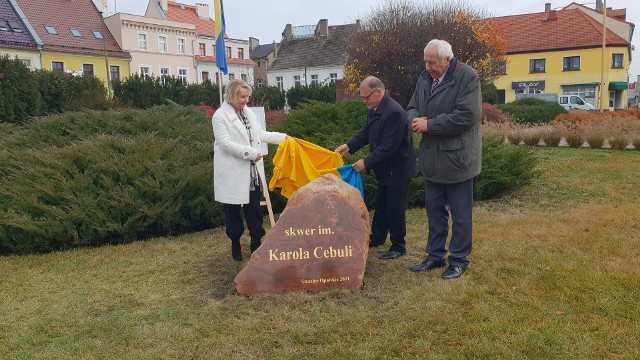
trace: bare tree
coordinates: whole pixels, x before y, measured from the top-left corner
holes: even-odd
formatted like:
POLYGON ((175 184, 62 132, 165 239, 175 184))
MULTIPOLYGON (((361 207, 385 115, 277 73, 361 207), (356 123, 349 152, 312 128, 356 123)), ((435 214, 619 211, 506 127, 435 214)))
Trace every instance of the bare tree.
POLYGON ((347 49, 347 62, 345 79, 348 89, 355 92, 360 81, 367 75, 375 75, 383 81, 390 93, 397 101, 406 106, 413 92, 418 75, 424 70, 423 51, 429 40, 436 38, 445 40, 450 43, 457 58, 475 68, 479 75, 483 84, 490 84, 501 74, 506 65, 505 42, 495 27, 485 17, 483 12, 458 2, 418 3, 412 0, 390 0, 388 3, 372 9, 361 22, 361 30, 347 49))

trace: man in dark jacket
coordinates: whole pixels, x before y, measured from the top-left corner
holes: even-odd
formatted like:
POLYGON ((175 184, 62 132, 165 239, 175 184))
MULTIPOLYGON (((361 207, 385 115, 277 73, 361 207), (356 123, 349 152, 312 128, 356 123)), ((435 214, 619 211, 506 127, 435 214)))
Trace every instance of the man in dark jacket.
POLYGON ((388 233, 392 244, 389 251, 379 256, 380 259, 394 259, 406 254, 406 223, 405 219, 406 203, 410 181, 416 171, 416 158, 410 126, 404 109, 385 92, 384 84, 377 77, 369 76, 363 80, 359 87, 360 97, 369 109, 367 121, 363 128, 347 143, 340 146, 334 150, 342 155, 348 152, 352 154, 368 144, 371 153, 365 158, 358 160, 352 165, 354 170, 359 171, 373 169, 377 182, 377 194, 370 238, 370 248, 384 245, 388 233))
POLYGON ((445 266, 446 262, 449 213, 450 208, 452 221, 452 234, 449 246, 448 268, 442 275, 442 279, 452 279, 461 276, 467 268, 472 247, 472 217, 473 195, 477 176, 481 170, 481 156, 482 144, 480 131, 481 115, 481 92, 479 79, 474 69, 453 57, 451 46, 447 41, 435 39, 429 42, 424 50, 424 59, 426 70, 420 75, 414 93, 407 110, 409 119, 412 123, 412 130, 422 134, 419 150, 419 168, 425 178, 425 206, 427 211, 429 232, 426 250, 429 256, 421 263, 411 268, 413 272, 428 271, 445 266))

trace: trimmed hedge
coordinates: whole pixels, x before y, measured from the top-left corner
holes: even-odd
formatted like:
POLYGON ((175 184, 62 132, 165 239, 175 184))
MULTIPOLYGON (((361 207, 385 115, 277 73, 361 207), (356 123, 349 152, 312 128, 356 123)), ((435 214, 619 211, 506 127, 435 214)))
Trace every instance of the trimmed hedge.
MULTIPOLYGON (((304 104, 298 109, 293 111, 276 127, 277 131, 282 131, 291 136, 298 137, 329 149, 333 149, 349 140, 366 122, 366 108, 362 102, 357 101, 345 101, 334 104, 315 102, 304 104)), ((534 168, 536 164, 536 159, 533 153, 519 147, 501 143, 500 139, 488 138, 483 138, 483 156, 482 171, 478 178, 478 182, 475 196, 479 200, 495 197, 507 190, 524 184, 536 175, 534 168)), ((424 207, 424 179, 419 175, 412 180, 408 196, 408 207, 424 207)), ((365 192, 365 203, 371 210, 375 200, 376 187, 375 176, 363 173, 363 184, 365 192)), ((344 156, 345 164, 352 163, 368 155, 368 146, 352 155, 348 154, 344 156)), ((414 145, 418 149, 418 143, 415 139, 420 137, 414 136, 414 145)), ((279 198, 279 207, 284 207, 282 198, 279 198)))
POLYGON ((0 133, 0 253, 24 253, 46 251, 81 246, 123 243, 155 236, 199 230, 221 225, 224 221, 220 205, 213 200, 212 172, 212 133, 210 121, 201 110, 193 107, 163 106, 144 111, 128 110, 104 112, 86 111, 42 118, 22 128, 4 128, 0 133))
POLYGON ((510 103, 498 105, 496 106, 503 112, 520 123, 542 123, 547 124, 554 120, 558 115, 568 113, 561 105, 556 102, 546 101, 534 98, 525 98, 510 103))
POLYGON ((47 70, 30 71, 17 59, 11 59, 8 55, 0 56, 0 122, 7 122, 20 124, 26 122, 29 118, 49 114, 85 108, 105 110, 109 105, 105 95, 104 85, 100 79, 89 76, 78 77, 67 74, 51 72, 47 70))
MULTIPOLYGON (((47 251, 83 246, 124 243, 145 238, 199 230, 224 225, 224 216, 220 204, 214 201, 212 179, 213 136, 210 121, 201 108, 170 105, 143 110, 93 111, 74 112, 37 119, 23 126, 0 124, 0 254, 17 254, 47 251)), ((335 104, 311 102, 292 112, 272 128, 332 149, 347 141, 362 127, 366 120, 366 107, 359 101, 348 101, 335 104)), ((535 157, 527 149, 503 144, 500 140, 486 139, 483 143, 483 171, 479 178, 476 196, 481 199, 492 197, 524 183, 534 176, 535 157)), ((423 177, 417 176, 411 182, 408 205, 420 207, 424 205, 423 177)), ((375 177, 364 173, 363 178, 367 206, 372 207, 376 191, 375 177)), ((275 211, 283 210, 287 200, 273 192, 271 196, 275 211)), ((267 178, 272 177, 274 147, 265 160, 267 178)), ((345 163, 352 163, 368 154, 366 148, 353 155, 345 155, 345 163)))

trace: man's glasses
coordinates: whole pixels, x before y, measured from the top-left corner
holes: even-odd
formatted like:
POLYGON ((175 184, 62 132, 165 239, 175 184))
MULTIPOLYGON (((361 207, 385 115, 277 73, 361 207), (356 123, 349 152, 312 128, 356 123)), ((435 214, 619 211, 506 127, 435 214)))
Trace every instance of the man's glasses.
POLYGON ((374 89, 376 90, 373 90, 370 94, 365 96, 361 95, 359 95, 359 98, 364 100, 368 100, 368 99, 373 93, 377 92, 378 89, 374 89))

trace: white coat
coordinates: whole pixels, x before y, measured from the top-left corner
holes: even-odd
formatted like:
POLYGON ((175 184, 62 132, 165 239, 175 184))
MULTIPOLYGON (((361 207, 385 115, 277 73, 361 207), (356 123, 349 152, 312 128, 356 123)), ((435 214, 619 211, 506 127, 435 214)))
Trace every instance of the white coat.
POLYGON ((243 122, 238 116, 233 107, 225 100, 222 105, 214 114, 212 118, 212 123, 214 135, 214 195, 216 201, 226 204, 248 204, 250 189, 250 164, 261 152, 262 142, 277 144, 285 140, 286 134, 275 132, 269 132, 262 129, 255 114, 246 106, 243 111, 250 124, 253 143, 250 143, 246 128, 243 122))

